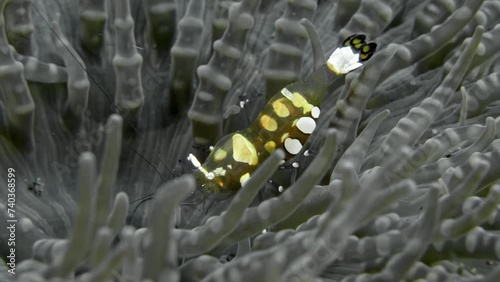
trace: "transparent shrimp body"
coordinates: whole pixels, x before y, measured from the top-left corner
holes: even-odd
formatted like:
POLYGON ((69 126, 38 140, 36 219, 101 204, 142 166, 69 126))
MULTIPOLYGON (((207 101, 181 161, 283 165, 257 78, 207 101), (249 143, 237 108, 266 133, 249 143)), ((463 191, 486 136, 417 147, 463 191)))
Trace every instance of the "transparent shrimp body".
POLYGON ((190 158, 197 169, 194 174, 198 182, 207 190, 213 192, 219 192, 239 189, 263 161, 277 148, 283 149, 286 153, 286 158, 289 159, 300 153, 309 136, 314 133, 316 122, 321 113, 319 105, 326 93, 329 85, 340 76, 345 74, 362 66, 362 62, 368 60, 376 49, 376 43, 365 43, 365 35, 352 35, 344 41, 342 45, 334 51, 325 64, 304 79, 293 83, 287 86, 270 99, 258 116, 248 128, 235 132, 223 137, 217 144, 202 166, 191 154, 190 158))

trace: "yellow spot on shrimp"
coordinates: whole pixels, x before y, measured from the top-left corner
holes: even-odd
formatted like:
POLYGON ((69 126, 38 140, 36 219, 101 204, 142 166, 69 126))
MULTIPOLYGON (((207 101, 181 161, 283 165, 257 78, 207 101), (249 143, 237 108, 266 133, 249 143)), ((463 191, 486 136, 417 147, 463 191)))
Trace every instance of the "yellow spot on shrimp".
POLYGON ((314 106, 309 103, 300 93, 296 92, 293 93, 293 98, 292 102, 295 107, 298 108, 303 108, 303 114, 305 114, 309 113, 314 106))
POLYGON ((223 150, 224 149, 220 149, 215 152, 214 160, 217 161, 221 161, 226 158, 227 154, 227 151, 223 150))
POLYGON ((275 132, 278 127, 276 120, 275 120, 271 117, 268 115, 262 115, 260 119, 260 123, 263 128, 271 132, 275 132))
POLYGON ((258 157, 257 152, 255 147, 247 138, 240 134, 236 134, 232 136, 233 153, 233 157, 235 161, 249 164, 250 165, 258 165, 258 157))
POLYGON ((264 144, 264 147, 267 152, 271 153, 275 150, 276 144, 274 141, 269 141, 264 144))
POLYGON ((284 117, 288 117, 290 115, 290 111, 289 110, 284 103, 280 100, 276 101, 272 104, 274 111, 278 116, 284 118, 284 117))
POLYGON ((250 174, 248 173, 246 173, 240 177, 240 184, 243 186, 246 181, 250 178, 250 174))

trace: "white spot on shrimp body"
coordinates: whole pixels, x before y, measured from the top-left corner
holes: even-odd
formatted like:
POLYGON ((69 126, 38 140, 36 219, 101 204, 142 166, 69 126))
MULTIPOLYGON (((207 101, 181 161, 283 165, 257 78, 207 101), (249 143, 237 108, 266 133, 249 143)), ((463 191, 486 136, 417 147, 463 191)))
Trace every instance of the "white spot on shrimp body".
POLYGON ((301 117, 297 122, 296 126, 302 133, 307 134, 311 134, 314 130, 316 126, 316 123, 313 118, 309 117, 301 117))
POLYGON ((212 172, 216 175, 221 176, 225 176, 226 172, 226 170, 225 170, 221 167, 217 168, 212 172))
POLYGON ((301 142, 297 139, 287 138, 284 142, 284 146, 287 151, 288 152, 293 155, 295 155, 299 153, 302 148, 302 146, 301 142))
POLYGON ((197 158, 193 154, 189 154, 187 158, 187 160, 191 162, 195 168, 197 168, 201 166, 201 164, 197 158))
POLYGON ((311 110, 311 116, 316 119, 319 118, 321 110, 320 112, 320 108, 315 106, 315 108, 314 106, 311 110))
POLYGON ((287 88, 283 88, 281 91, 282 95, 283 95, 289 99, 293 101, 294 99, 293 95, 287 88))

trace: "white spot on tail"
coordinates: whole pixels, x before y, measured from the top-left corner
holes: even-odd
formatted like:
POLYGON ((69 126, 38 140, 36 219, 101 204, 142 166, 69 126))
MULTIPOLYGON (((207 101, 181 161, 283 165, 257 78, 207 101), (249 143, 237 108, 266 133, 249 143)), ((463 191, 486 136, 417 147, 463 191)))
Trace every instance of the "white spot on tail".
POLYGON ((336 49, 329 58, 327 62, 328 66, 337 74, 345 74, 362 66, 362 63, 359 62, 359 54, 354 52, 350 46, 341 47, 336 49))

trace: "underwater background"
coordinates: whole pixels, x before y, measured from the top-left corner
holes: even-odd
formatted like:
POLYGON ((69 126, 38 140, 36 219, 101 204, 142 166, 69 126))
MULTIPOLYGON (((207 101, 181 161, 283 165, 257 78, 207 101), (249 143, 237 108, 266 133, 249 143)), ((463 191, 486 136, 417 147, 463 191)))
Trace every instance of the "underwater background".
POLYGON ((185 0, 0 0, 2 15, 0 33, 0 219, 8 228, 15 217, 15 234, 3 226, 0 235, 0 281, 417 281, 498 281, 500 274, 500 60, 500 0, 305 0, 185 0), (320 67, 345 38, 353 34, 364 34, 377 45, 377 52, 361 68, 335 80, 321 104, 321 117, 302 154, 283 164, 284 152, 277 149, 238 191, 208 192, 190 175, 195 169, 187 157, 191 152, 203 161, 217 141, 225 135, 249 126, 271 96, 320 67), (14 264, 12 258, 11 241, 15 241, 14 264))

